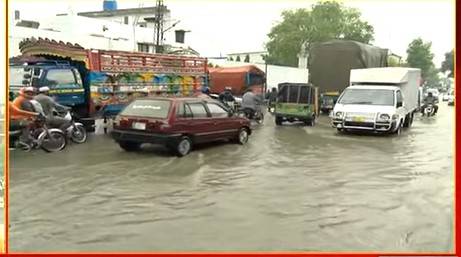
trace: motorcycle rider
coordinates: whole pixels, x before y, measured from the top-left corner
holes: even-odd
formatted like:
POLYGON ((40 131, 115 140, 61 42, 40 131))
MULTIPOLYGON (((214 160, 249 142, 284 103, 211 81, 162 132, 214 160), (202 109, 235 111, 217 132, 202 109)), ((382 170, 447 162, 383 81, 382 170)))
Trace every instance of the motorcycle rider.
POLYGON ((19 95, 11 102, 9 103, 10 121, 10 129, 12 130, 20 128, 22 132, 20 138, 20 142, 25 143, 28 147, 34 143, 34 140, 30 134, 30 127, 31 121, 37 118, 41 118, 41 114, 36 111, 31 101, 33 98, 35 93, 33 87, 26 87, 19 90, 19 95))
POLYGON ((43 109, 44 114, 47 118, 47 122, 51 127, 55 127, 59 128, 63 125, 67 123, 67 120, 62 117, 58 116, 60 115, 55 115, 54 112, 57 111, 69 110, 70 108, 59 104, 51 97, 49 95, 49 87, 45 86, 39 88, 39 94, 33 98, 38 102, 39 102, 43 109))
POLYGON ((228 103, 235 102, 235 99, 233 95, 232 94, 232 88, 230 87, 225 87, 225 90, 221 93, 219 95, 219 101, 220 101, 224 104, 230 108, 232 108, 233 107, 228 105, 230 104, 228 103))
POLYGON ((261 99, 253 93, 251 89, 249 88, 248 88, 242 98, 242 105, 243 111, 247 114, 249 119, 253 119, 258 107, 261 103, 261 99))
POLYGON ((438 106, 435 104, 439 101, 438 100, 437 98, 433 96, 432 92, 429 92, 427 97, 424 100, 424 104, 421 109, 421 112, 424 113, 424 109, 431 103, 434 109, 434 114, 436 114, 438 109, 438 106))

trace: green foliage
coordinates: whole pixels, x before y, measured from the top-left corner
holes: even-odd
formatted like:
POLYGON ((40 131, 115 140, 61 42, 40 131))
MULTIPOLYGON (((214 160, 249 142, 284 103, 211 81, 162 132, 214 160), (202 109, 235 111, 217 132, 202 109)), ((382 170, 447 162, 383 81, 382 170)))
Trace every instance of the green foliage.
POLYGON ((452 78, 454 77, 454 50, 451 51, 445 54, 445 60, 442 62, 441 67, 441 71, 444 72, 449 71, 449 72, 448 76, 452 78))
POLYGON ((231 57, 227 58, 230 60, 228 61, 233 61, 235 60, 231 57))
POLYGON ((241 61, 240 56, 237 56, 235 61, 238 62, 240 62, 241 61))
POLYGON ((322 42, 334 39, 339 39, 352 40, 367 43, 373 40, 374 31, 372 26, 360 19, 361 13, 357 10, 352 8, 348 8, 337 2, 331 1, 317 3, 313 5, 311 10, 305 9, 299 9, 292 11, 286 11, 282 12, 282 17, 283 21, 273 27, 268 35, 269 40, 265 46, 269 54, 267 59, 268 63, 273 64, 293 66, 297 66, 298 62, 297 56, 303 47, 308 51, 312 43, 318 42, 322 42))
POLYGON ((407 62, 409 67, 422 69, 421 70, 423 80, 427 80, 429 76, 433 76, 434 70, 433 72, 434 67, 433 60, 434 55, 431 51, 431 42, 424 42, 421 38, 417 38, 412 41, 409 45, 407 51, 407 62))

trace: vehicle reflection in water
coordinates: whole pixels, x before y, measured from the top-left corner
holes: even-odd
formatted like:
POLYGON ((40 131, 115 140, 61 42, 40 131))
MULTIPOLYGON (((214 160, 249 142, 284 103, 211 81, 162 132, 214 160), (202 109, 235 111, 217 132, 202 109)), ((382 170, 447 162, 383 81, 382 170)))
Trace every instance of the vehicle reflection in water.
POLYGON ((453 251, 453 205, 454 195, 453 157, 454 109, 440 103, 439 113, 433 117, 417 117, 411 129, 405 129, 400 136, 379 136, 359 134, 339 134, 330 126, 327 116, 322 116, 314 127, 307 127, 297 123, 275 126, 273 118, 268 114, 263 126, 257 126, 247 145, 211 144, 201 146, 185 158, 175 158, 162 147, 150 146, 138 153, 123 152, 109 137, 92 136, 86 144, 72 145, 63 152, 55 154, 12 152, 10 180, 10 251, 276 251, 371 251, 444 252, 453 251))

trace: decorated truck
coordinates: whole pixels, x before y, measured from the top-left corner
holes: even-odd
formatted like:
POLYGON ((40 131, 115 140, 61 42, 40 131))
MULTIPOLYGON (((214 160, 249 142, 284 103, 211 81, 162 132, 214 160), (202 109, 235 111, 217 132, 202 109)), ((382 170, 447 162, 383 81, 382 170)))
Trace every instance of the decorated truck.
POLYGON ((21 56, 10 59, 10 100, 15 97, 21 87, 30 86, 37 88, 45 86, 50 87, 50 94, 60 103, 71 107, 79 120, 90 126, 94 124, 95 118, 100 117, 106 118, 115 115, 122 110, 126 104, 135 98, 149 95, 190 96, 208 84, 207 73, 207 58, 172 55, 164 55, 147 53, 85 49, 79 45, 38 38, 40 39, 26 39, 20 43, 21 56))

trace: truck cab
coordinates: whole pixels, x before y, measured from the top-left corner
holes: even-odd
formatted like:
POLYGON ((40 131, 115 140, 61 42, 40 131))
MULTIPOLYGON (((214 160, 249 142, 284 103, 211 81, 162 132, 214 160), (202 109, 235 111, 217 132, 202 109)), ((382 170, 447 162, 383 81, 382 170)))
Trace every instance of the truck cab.
POLYGON ((10 65, 10 98, 14 98, 22 86, 32 86, 37 89, 46 86, 50 88, 50 96, 54 97, 59 104, 73 107, 85 104, 86 102, 85 91, 82 79, 78 70, 67 62, 51 61, 43 61, 41 62, 36 62, 26 63, 22 65, 10 65))
POLYGON ((362 85, 358 86, 350 86, 342 93, 331 114, 332 121, 332 125, 340 131, 345 130, 365 130, 379 132, 397 132, 402 125, 406 113, 405 110, 403 95, 399 87, 393 86, 367 86, 362 85))

